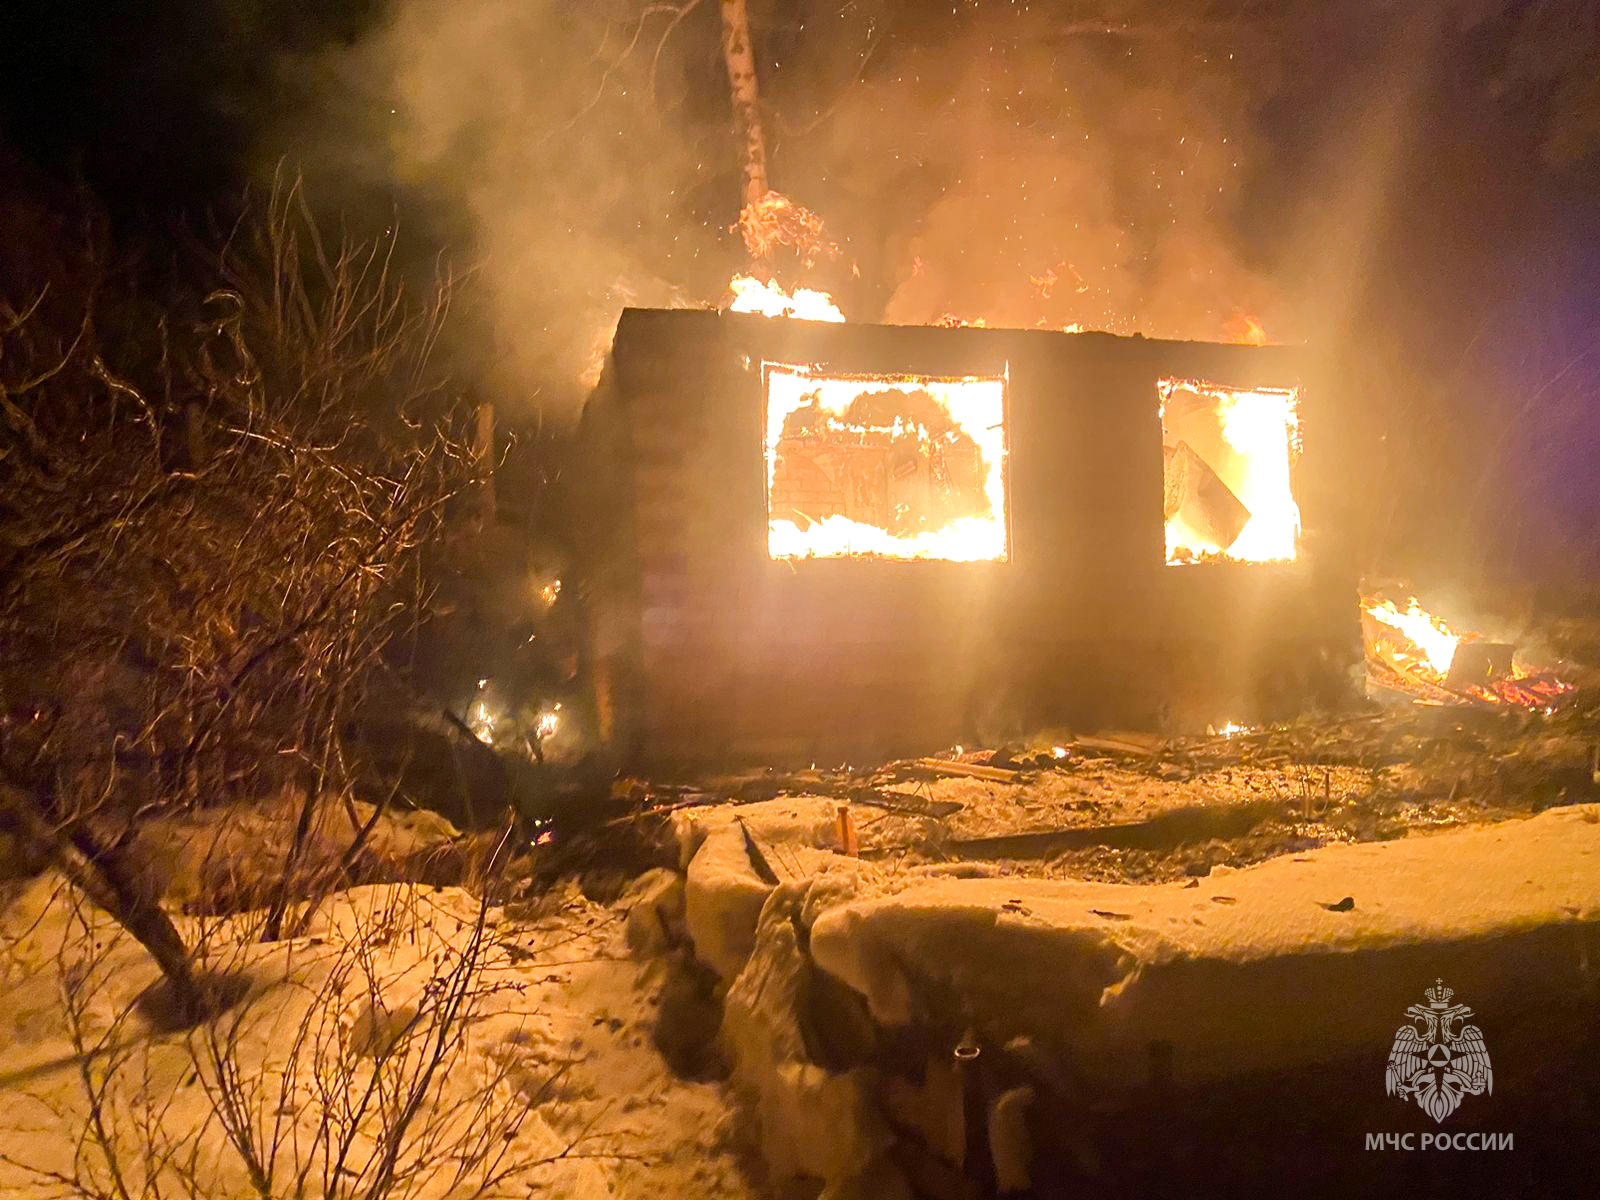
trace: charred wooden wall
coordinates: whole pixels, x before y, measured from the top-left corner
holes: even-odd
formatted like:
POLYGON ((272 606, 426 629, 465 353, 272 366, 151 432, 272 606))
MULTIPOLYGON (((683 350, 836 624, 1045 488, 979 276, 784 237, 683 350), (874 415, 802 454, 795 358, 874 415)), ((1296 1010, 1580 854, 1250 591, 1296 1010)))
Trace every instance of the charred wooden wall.
POLYGON ((1158 727, 1286 715, 1307 704, 1340 702, 1359 654, 1354 571, 1335 534, 1344 478, 1325 392, 1292 350, 1027 331, 821 324, 685 310, 626 310, 605 375, 583 414, 583 579, 598 707, 605 735, 626 761, 657 767, 696 760, 844 761, 1057 725, 1158 727), (1007 375, 1012 561, 974 564, 856 560, 771 561, 767 553, 762 361, 823 364, 840 372, 1007 375), (1307 532, 1296 564, 1165 566, 1158 378, 1201 377, 1238 388, 1306 384, 1301 415, 1305 449, 1295 478, 1307 532))

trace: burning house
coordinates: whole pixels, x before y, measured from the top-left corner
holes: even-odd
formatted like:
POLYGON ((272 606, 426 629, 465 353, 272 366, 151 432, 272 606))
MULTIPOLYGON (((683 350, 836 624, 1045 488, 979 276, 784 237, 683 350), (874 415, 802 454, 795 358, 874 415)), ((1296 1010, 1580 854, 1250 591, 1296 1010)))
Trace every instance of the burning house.
POLYGON ((604 375, 584 414, 589 642, 603 733, 630 761, 660 763, 692 759, 841 760, 1050 725, 1158 727, 1280 715, 1342 696, 1360 655, 1354 572, 1337 536, 1340 487, 1326 403, 1295 348, 1172 342, 1089 333, 849 324, 684 310, 626 310, 604 375))

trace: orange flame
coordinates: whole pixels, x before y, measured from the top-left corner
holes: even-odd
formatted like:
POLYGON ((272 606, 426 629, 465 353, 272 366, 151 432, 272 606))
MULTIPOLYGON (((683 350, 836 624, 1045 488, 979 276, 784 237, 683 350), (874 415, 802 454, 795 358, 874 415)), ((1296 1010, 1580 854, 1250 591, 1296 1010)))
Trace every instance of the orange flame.
POLYGON ((771 317, 785 317, 806 320, 841 323, 847 320, 828 293, 806 288, 797 288, 791 293, 772 280, 762 281, 750 275, 739 275, 730 280, 730 289, 734 297, 728 309, 737 313, 753 313, 771 317))
POLYGON ((1509 674, 1486 683, 1469 683, 1457 688, 1448 677, 1460 646, 1482 640, 1480 633, 1455 631, 1445 620, 1425 610, 1414 596, 1409 598, 1403 610, 1391 600, 1368 595, 1361 600, 1361 609, 1366 618, 1364 636, 1369 666, 1384 672, 1382 678, 1433 701, 1441 698, 1455 704, 1467 699, 1493 705, 1505 704, 1533 709, 1546 707, 1576 686, 1513 658, 1509 674))
POLYGON ((749 204, 741 211, 737 227, 751 257, 758 260, 766 259, 779 247, 792 247, 806 267, 812 266, 818 257, 834 258, 838 253, 838 246, 823 237, 823 219, 776 190, 769 190, 760 199, 749 204))
POLYGON ((1225 326, 1225 332, 1232 343, 1255 346, 1264 346, 1269 344, 1269 337, 1262 324, 1256 316, 1240 313, 1229 319, 1225 326))
POLYGON ((1425 611, 1415 597, 1410 597, 1406 611, 1401 611, 1392 600, 1363 599, 1363 611, 1374 620, 1397 631, 1408 645, 1396 649, 1396 656, 1415 666, 1424 667, 1441 681, 1449 670, 1462 639, 1441 619, 1425 611))

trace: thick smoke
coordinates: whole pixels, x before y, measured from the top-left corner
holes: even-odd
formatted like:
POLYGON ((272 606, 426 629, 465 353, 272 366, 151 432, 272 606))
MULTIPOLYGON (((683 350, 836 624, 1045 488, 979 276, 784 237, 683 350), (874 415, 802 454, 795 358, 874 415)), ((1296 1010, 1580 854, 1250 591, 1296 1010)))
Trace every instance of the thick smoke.
POLYGON ((557 415, 570 412, 594 373, 620 309, 626 304, 669 305, 715 299, 733 241, 723 228, 737 216, 736 191, 724 198, 712 182, 737 167, 725 118, 707 121, 698 109, 705 101, 688 84, 684 55, 693 45, 680 31, 656 53, 666 22, 656 15, 639 28, 640 3, 556 0, 397 0, 384 19, 355 45, 292 68, 316 80, 313 100, 272 145, 308 166, 317 196, 333 207, 392 203, 420 251, 441 247, 469 271, 460 292, 473 338, 467 353, 485 388, 513 409, 525 402, 557 415))
POLYGON ((1159 336, 1218 338, 1244 313, 1271 318, 1274 290, 1246 259, 1237 208, 1254 149, 1253 110, 1269 92, 1270 74, 1170 28, 1143 36, 1016 12, 931 26, 846 95, 824 143, 801 154, 794 176, 834 182, 821 208, 876 243, 875 273, 887 292, 882 315, 892 322, 927 322, 946 314, 996 325, 1059 327, 1072 324, 1159 336))
POLYGON ((697 180, 714 175, 725 146, 700 144, 684 102, 681 64, 654 57, 649 23, 629 53, 631 5, 612 6, 519 0, 412 0, 401 7, 376 50, 394 86, 398 123, 392 146, 398 173, 468 218, 497 358, 505 365, 506 382, 523 391, 569 385, 588 375, 622 304, 682 304, 698 282, 700 256, 714 257, 719 238, 697 206, 697 180))
MULTIPOLYGON (((1253 108, 1269 90, 1269 71, 1170 29, 1154 37, 1071 27, 1002 5, 949 9, 883 3, 877 11, 822 1, 751 6, 768 105, 773 185, 819 212, 843 253, 804 281, 792 267, 786 280, 835 288, 852 319, 923 323, 947 314, 992 325, 1105 328, 1168 336, 1223 338, 1244 312, 1274 322, 1275 293, 1244 251, 1236 207, 1251 164, 1253 108)), ((742 257, 731 227, 739 208, 738 161, 712 3, 676 15, 632 0, 577 5, 561 0, 402 0, 356 45, 313 64, 322 82, 317 117, 296 131, 294 153, 419 213, 433 235, 468 251, 475 272, 467 293, 493 390, 559 412, 581 395, 623 304, 715 304, 742 257)))

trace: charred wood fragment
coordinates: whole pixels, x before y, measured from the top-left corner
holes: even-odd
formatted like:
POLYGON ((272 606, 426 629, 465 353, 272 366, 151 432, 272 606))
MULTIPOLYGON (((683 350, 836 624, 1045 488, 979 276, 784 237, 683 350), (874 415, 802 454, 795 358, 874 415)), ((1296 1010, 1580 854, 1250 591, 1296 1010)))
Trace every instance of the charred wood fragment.
POLYGON ((1486 686, 1512 673, 1514 646, 1507 643, 1481 641, 1469 642, 1463 641, 1456 648, 1444 681, 1450 688, 1463 689, 1472 686, 1486 686))

